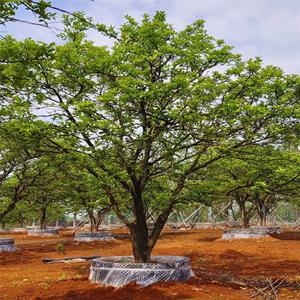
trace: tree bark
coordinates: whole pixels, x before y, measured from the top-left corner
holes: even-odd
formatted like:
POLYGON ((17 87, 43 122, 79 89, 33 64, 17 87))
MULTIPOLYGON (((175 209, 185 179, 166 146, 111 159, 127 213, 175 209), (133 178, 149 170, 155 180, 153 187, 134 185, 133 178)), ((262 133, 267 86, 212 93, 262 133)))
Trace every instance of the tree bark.
POLYGON ((102 224, 105 214, 103 213, 99 210, 98 209, 97 214, 95 225, 95 230, 98 231, 99 231, 99 226, 102 224))
POLYGON ((4 220, 2 220, 1 223, 1 228, 4 229, 6 228, 6 224, 4 220))
POLYGON ((146 232, 140 228, 137 224, 132 224, 129 229, 131 234, 132 248, 135 261, 135 262, 142 263, 150 262, 151 249, 150 248, 148 244, 148 230, 146 230, 146 232))
POLYGON ((140 263, 145 263, 150 262, 151 253, 159 237, 160 233, 166 222, 175 203, 175 199, 178 193, 180 192, 184 185, 184 181, 182 179, 176 187, 173 192, 170 199, 170 204, 158 217, 155 223, 153 231, 150 235, 148 230, 146 210, 144 204, 142 197, 142 191, 141 186, 136 181, 131 191, 132 198, 133 204, 132 208, 134 217, 134 221, 129 221, 122 213, 114 196, 107 187, 106 193, 111 202, 113 208, 116 214, 120 219, 126 225, 130 232, 132 245, 133 254, 135 262, 140 263))
POLYGON ((262 214, 259 215, 260 221, 260 226, 266 226, 266 222, 267 224, 266 220, 266 216, 262 214))
POLYGON ((92 210, 88 210, 88 214, 90 221, 90 232, 94 232, 98 231, 96 229, 96 220, 94 214, 92 210))
POLYGON ((259 201, 259 197, 256 201, 257 201, 257 211, 259 216, 260 222, 260 226, 266 226, 266 220, 267 210, 265 205, 263 201, 259 201))
POLYGON ((150 262, 150 256, 152 248, 149 247, 148 242, 148 231, 147 220, 145 212, 145 209, 142 197, 142 193, 140 187, 140 185, 136 183, 134 186, 134 192, 132 193, 133 201, 133 210, 135 221, 130 224, 129 228, 131 235, 132 241, 132 245, 134 258, 136 262, 150 262))
POLYGON ((243 228, 248 228, 249 226, 250 218, 247 214, 247 212, 245 206, 241 205, 240 206, 241 216, 242 220, 243 228))
POLYGON ((75 212, 73 215, 73 228, 77 227, 76 226, 77 219, 76 221, 77 214, 75 212))
POLYGON ((95 232, 99 231, 99 228, 103 221, 104 217, 105 214, 101 213, 101 211, 97 211, 97 216, 95 216, 93 212, 90 212, 88 213, 89 215, 91 227, 91 232, 95 232))
POLYGON ((46 209, 47 211, 46 207, 42 207, 40 210, 40 229, 46 229, 46 209))
POLYGON ((146 222, 146 215, 142 213, 141 214, 139 219, 142 223, 130 224, 128 227, 130 231, 131 235, 132 242, 132 246, 134 257, 136 262, 150 262, 151 257, 151 253, 154 247, 167 220, 174 205, 174 202, 171 203, 158 217, 154 225, 154 227, 151 233, 149 232, 147 223, 146 222))
POLYGON ((9 204, 4 211, 0 213, 0 222, 2 222, 2 221, 9 213, 15 209, 16 205, 16 204, 17 203, 13 202, 9 204))
POLYGON ((19 219, 18 217, 19 221, 19 227, 23 228, 24 226, 24 218, 21 212, 19 214, 19 219))

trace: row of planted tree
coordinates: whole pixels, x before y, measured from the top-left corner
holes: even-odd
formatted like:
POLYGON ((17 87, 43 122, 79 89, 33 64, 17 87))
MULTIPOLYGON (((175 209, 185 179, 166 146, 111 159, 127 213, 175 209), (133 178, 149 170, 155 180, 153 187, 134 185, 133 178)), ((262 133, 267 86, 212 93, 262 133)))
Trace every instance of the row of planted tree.
POLYGON ((24 217, 25 213, 41 210, 41 227, 46 226, 45 217, 47 211, 56 218, 66 212, 86 211, 96 228, 104 213, 111 209, 130 231, 134 257, 137 262, 147 262, 168 217, 176 207, 196 202, 211 204, 230 200, 238 205, 246 226, 254 210, 262 219, 282 201, 296 201, 299 194, 299 122, 300 80, 298 75, 287 75, 278 67, 264 66, 260 58, 245 61, 221 40, 214 38, 206 32, 203 21, 197 21, 178 32, 167 22, 164 12, 158 12, 152 17, 145 15, 140 22, 128 16, 119 30, 99 23, 93 26, 100 36, 104 35, 112 40, 113 47, 100 46, 86 38, 86 31, 92 26, 82 14, 66 15, 59 44, 41 42, 30 39, 19 41, 8 35, 0 39, 0 138, 1 163, 0 186, 1 199, 0 220, 5 223, 14 214, 24 217), (150 220, 154 228, 150 232, 147 227, 150 220))

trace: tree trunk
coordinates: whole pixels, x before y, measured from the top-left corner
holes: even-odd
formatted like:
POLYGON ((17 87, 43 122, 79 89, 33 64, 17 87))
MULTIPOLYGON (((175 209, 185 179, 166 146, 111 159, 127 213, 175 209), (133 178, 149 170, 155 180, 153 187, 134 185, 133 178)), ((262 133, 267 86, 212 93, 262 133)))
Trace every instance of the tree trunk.
POLYGON ((151 233, 149 232, 148 227, 146 221, 146 217, 142 210, 141 214, 140 212, 139 218, 135 218, 141 222, 139 223, 137 222, 133 224, 129 224, 128 227, 130 231, 131 235, 132 243, 133 254, 136 262, 150 262, 151 254, 154 247, 167 220, 175 203, 171 204, 160 214, 155 222, 154 227, 151 233))
POLYGON ((257 208, 260 221, 260 226, 266 226, 266 211, 267 211, 265 206, 263 202, 258 202, 257 208))
POLYGON ((136 262, 141 262, 145 263, 150 261, 151 250, 148 245, 148 229, 146 232, 139 227, 139 226, 135 224, 129 227, 129 229, 131 234, 132 248, 135 261, 136 262))
POLYGON ((98 231, 99 231, 99 227, 102 223, 104 219, 105 214, 100 211, 97 211, 97 217, 95 221, 95 230, 98 231))
POLYGON ((90 221, 90 232, 94 232, 97 231, 96 228, 96 221, 95 217, 93 213, 94 212, 90 210, 89 209, 88 214, 90 221))
POLYGON ((3 219, 12 211, 13 211, 16 205, 16 204, 17 203, 13 202, 11 203, 6 207, 4 211, 0 213, 0 221, 1 223, 3 219))
POLYGON ((214 220, 213 211, 212 207, 208 207, 208 220, 209 222, 213 222, 214 220))
MULTIPOLYGON (((164 212, 159 215, 155 223, 154 229, 150 236, 148 231, 146 211, 143 201, 142 197, 142 193, 139 187, 136 183, 134 191, 131 191, 133 200, 133 209, 134 221, 130 222, 121 212, 112 194, 109 190, 106 191, 116 215, 120 218, 130 231, 131 237, 133 254, 135 262, 140 263, 145 263, 150 262, 151 253, 159 237, 160 233, 166 222, 174 205, 175 205, 175 201, 172 201, 170 205, 166 208, 164 212)), ((183 187, 184 182, 180 182, 182 183, 174 190, 172 197, 175 197, 180 191, 183 187)))
POLYGON ((244 206, 240 206, 242 220, 243 226, 243 228, 248 228, 249 226, 250 219, 248 215, 247 214, 246 210, 244 206))
POLYGON ((26 185, 22 183, 21 183, 15 188, 13 198, 12 196, 12 201, 5 209, 5 210, 0 213, 0 222, 2 222, 3 218, 7 215, 12 211, 14 210, 18 202, 20 202, 22 199, 22 192, 26 187, 26 185))
POLYGON ((236 221, 237 219, 237 217, 235 213, 233 205, 233 200, 230 204, 230 206, 229 206, 227 211, 228 211, 229 222, 230 221, 236 221))
POLYGON ((40 229, 46 229, 46 207, 42 207, 40 210, 40 229))
POLYGON ((243 227, 246 228, 250 227, 249 221, 250 222, 249 218, 245 215, 243 219, 243 227))
POLYGON ((77 227, 76 226, 77 219, 76 221, 77 214, 75 212, 73 215, 73 228, 77 227))
POLYGON ((267 224, 266 220, 266 216, 262 214, 259 215, 260 221, 260 226, 266 226, 266 222, 267 224))
POLYGON ((23 213, 19 213, 19 219, 18 217, 19 221, 19 227, 23 228, 24 226, 24 218, 22 214, 23 213))

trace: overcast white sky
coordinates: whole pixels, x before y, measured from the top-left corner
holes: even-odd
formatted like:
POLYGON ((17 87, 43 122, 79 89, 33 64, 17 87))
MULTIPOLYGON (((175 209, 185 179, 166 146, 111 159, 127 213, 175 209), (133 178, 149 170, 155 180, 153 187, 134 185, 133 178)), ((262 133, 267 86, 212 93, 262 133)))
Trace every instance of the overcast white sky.
MULTIPOLYGON (((59 0, 53 0, 53 4, 69 11, 82 10, 96 21, 110 25, 119 26, 123 21, 123 16, 127 14, 136 17, 141 17, 144 12, 152 14, 158 10, 165 10, 169 21, 178 31, 188 24, 198 19, 204 19, 209 33, 224 40, 229 44, 234 46, 236 52, 240 53, 246 58, 257 56, 261 56, 266 64, 271 64, 279 66, 289 73, 300 73, 300 0, 159 0, 59 0)), ((55 40, 55 33, 50 30, 18 23, 8 24, 6 28, 1 28, 0 31, 7 31, 20 39, 30 36, 40 40, 49 41, 55 40)), ((90 36, 98 43, 104 42, 95 31, 90 36)), ((21 12, 18 16, 23 18, 32 19, 30 15, 21 12)))

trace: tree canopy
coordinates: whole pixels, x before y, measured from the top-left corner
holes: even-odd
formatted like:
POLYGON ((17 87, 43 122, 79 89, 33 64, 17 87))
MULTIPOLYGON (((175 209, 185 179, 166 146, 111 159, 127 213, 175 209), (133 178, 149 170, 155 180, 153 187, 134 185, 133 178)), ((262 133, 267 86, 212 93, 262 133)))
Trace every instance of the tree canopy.
POLYGON ((264 66, 260 57, 245 61, 224 42, 209 35, 205 29, 203 20, 197 21, 178 32, 168 23, 164 12, 158 12, 152 17, 145 14, 140 22, 128 16, 119 30, 102 25, 97 26, 98 30, 114 40, 113 47, 97 46, 86 38, 85 32, 90 25, 73 16, 65 16, 65 31, 59 35, 63 41, 61 45, 41 43, 28 39, 19 42, 9 36, 0 41, 0 76, 3 87, 2 94, 4 105, 11 112, 16 107, 25 107, 28 118, 21 121, 31 127, 32 131, 43 132, 42 144, 35 148, 40 151, 63 154, 68 157, 97 180, 99 190, 110 203, 116 214, 128 228, 132 237, 133 252, 136 261, 149 261, 151 252, 174 206, 184 200, 189 185, 200 171, 206 172, 209 167, 222 160, 230 157, 242 149, 259 145, 263 148, 272 145, 279 147, 290 138, 294 138, 299 121, 299 75, 285 75, 281 69, 273 66, 264 66), (157 214, 152 232, 148 231, 149 210, 155 207, 157 214))

